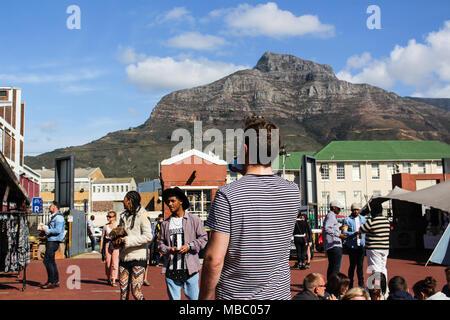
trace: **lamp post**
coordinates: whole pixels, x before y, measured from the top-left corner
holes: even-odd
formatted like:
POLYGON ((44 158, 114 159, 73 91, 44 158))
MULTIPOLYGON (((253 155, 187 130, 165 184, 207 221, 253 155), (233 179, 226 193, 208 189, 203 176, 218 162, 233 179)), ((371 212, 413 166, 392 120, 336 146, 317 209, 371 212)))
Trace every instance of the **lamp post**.
POLYGON ((290 153, 289 155, 286 150, 286 146, 284 144, 280 149, 279 155, 281 155, 283 160, 283 166, 282 177, 284 180, 285 176, 285 167, 286 157, 290 157, 290 153))

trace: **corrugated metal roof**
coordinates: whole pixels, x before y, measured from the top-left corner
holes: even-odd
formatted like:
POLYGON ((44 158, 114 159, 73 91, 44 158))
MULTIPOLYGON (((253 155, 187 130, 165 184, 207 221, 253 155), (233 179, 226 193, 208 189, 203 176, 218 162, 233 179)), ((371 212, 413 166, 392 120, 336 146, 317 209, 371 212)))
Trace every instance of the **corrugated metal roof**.
MULTIPOLYGON (((316 153, 314 152, 289 152, 287 153, 291 155, 288 157, 286 157, 285 164, 285 169, 288 170, 295 170, 299 171, 301 167, 303 154, 304 155, 308 155, 312 156, 316 153)), ((283 168, 283 163, 282 156, 278 156, 272 163, 272 167, 273 169, 282 170, 283 168)))
POLYGON ((450 146, 444 142, 438 141, 423 141, 401 140, 399 141, 335 141, 331 142, 321 150, 314 155, 318 161, 372 160, 438 160, 450 157, 450 146))

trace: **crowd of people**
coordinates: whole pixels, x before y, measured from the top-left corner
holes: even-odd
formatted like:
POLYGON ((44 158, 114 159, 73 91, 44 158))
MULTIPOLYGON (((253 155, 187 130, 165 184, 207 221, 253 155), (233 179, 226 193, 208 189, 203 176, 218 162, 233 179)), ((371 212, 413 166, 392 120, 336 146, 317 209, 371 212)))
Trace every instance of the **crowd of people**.
MULTIPOLYGON (((280 146, 279 126, 260 117, 248 119, 243 128, 244 132, 254 131, 256 139, 251 141, 251 135, 245 136, 243 166, 230 168, 243 174, 242 178, 220 188, 216 193, 205 224, 210 230, 209 238, 199 217, 189 212, 190 203, 184 192, 177 187, 164 189, 162 197, 170 212, 170 216, 164 220, 162 215, 153 231, 147 211, 140 205, 140 194, 135 191, 129 191, 123 199, 124 212, 117 214, 111 210, 108 214, 108 224, 104 227, 101 242, 102 259, 105 264, 105 271, 109 284, 115 286, 118 281, 120 288, 120 299, 125 300, 131 295, 138 300, 144 300, 142 286, 148 284, 147 275, 149 261, 162 259, 162 267, 169 299, 176 300, 181 299, 181 291, 191 300, 223 299, 228 300, 291 300, 291 273, 289 259, 291 240, 293 235, 299 261, 293 267, 305 270, 311 267, 312 232, 304 215, 299 215, 301 204, 299 187, 272 172, 271 163, 279 152, 273 149, 273 144, 280 146), (266 158, 261 156, 261 134, 266 140, 266 158), (203 264, 200 263, 199 252, 206 248, 203 264)), ((447 284, 440 293, 436 291, 436 280, 428 276, 413 286, 413 297, 409 292, 405 279, 399 276, 392 277, 388 283, 386 264, 389 247, 390 223, 382 214, 381 205, 373 205, 370 209, 371 218, 367 219, 361 216, 358 204, 351 205, 352 213, 341 226, 336 217, 343 208, 339 201, 331 201, 329 212, 324 220, 323 240, 328 262, 326 276, 318 273, 311 273, 304 277, 302 292, 294 296, 293 300, 345 300, 448 299, 448 287, 450 283, 450 270, 446 269, 447 284), (349 255, 350 265, 347 275, 340 272, 344 248, 349 255), (371 280, 365 287, 363 272, 363 262, 366 255, 371 280), (358 286, 354 286, 354 274, 356 269, 358 286)), ((48 237, 48 252, 44 260, 49 276, 48 282, 41 287, 47 289, 59 286, 54 254, 56 246, 51 241, 62 241, 60 233, 64 231, 64 220, 58 214, 59 207, 56 202, 51 208, 53 215, 47 229, 43 230, 48 237)))
POLYGON ((449 290, 450 282, 450 265, 445 270, 445 274, 447 283, 439 292, 436 287, 436 280, 432 277, 428 277, 415 283, 411 290, 408 286, 406 280, 401 276, 394 276, 387 283, 383 272, 376 272, 372 274, 374 281, 369 283, 367 287, 361 287, 361 286, 350 288, 350 280, 345 274, 338 272, 332 273, 326 283, 324 275, 317 273, 311 273, 305 276, 303 283, 303 290, 292 298, 292 300, 450 300, 450 294, 449 290))

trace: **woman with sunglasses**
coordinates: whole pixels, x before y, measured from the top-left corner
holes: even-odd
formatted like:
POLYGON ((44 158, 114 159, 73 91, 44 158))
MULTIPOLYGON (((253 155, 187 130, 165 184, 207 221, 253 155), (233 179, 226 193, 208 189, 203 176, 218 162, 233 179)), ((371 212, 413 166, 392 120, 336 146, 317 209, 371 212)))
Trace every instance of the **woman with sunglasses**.
POLYGON ((111 240, 109 235, 112 229, 114 229, 117 225, 117 215, 115 211, 108 211, 107 217, 108 223, 103 227, 103 231, 101 239, 102 257, 102 261, 105 262, 105 272, 108 280, 108 284, 114 287, 116 286, 116 280, 118 280, 119 256, 119 249, 114 249, 111 244, 111 240))

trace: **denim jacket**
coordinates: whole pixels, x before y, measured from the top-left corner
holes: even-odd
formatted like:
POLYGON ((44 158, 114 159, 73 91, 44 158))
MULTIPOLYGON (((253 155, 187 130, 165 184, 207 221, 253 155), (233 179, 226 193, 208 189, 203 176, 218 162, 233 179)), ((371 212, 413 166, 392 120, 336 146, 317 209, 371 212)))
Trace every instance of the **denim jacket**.
MULTIPOLYGON (((347 225, 349 226, 347 231, 342 233, 349 236, 353 235, 356 231, 356 224, 355 219, 354 217, 350 215, 345 218, 343 224, 347 225)), ((357 244, 357 236, 353 236, 355 237, 349 237, 346 241, 346 246, 349 248, 353 249, 358 247, 357 244)), ((358 216, 360 223, 360 227, 365 224, 366 220, 364 216, 358 215, 358 216)), ((362 234, 361 242, 361 246, 364 247, 365 243, 365 234, 362 234)))
POLYGON ((53 214, 52 214, 50 222, 48 224, 48 229, 44 231, 47 237, 47 241, 54 241, 63 242, 64 238, 65 230, 65 220, 61 213, 57 212, 53 214))

